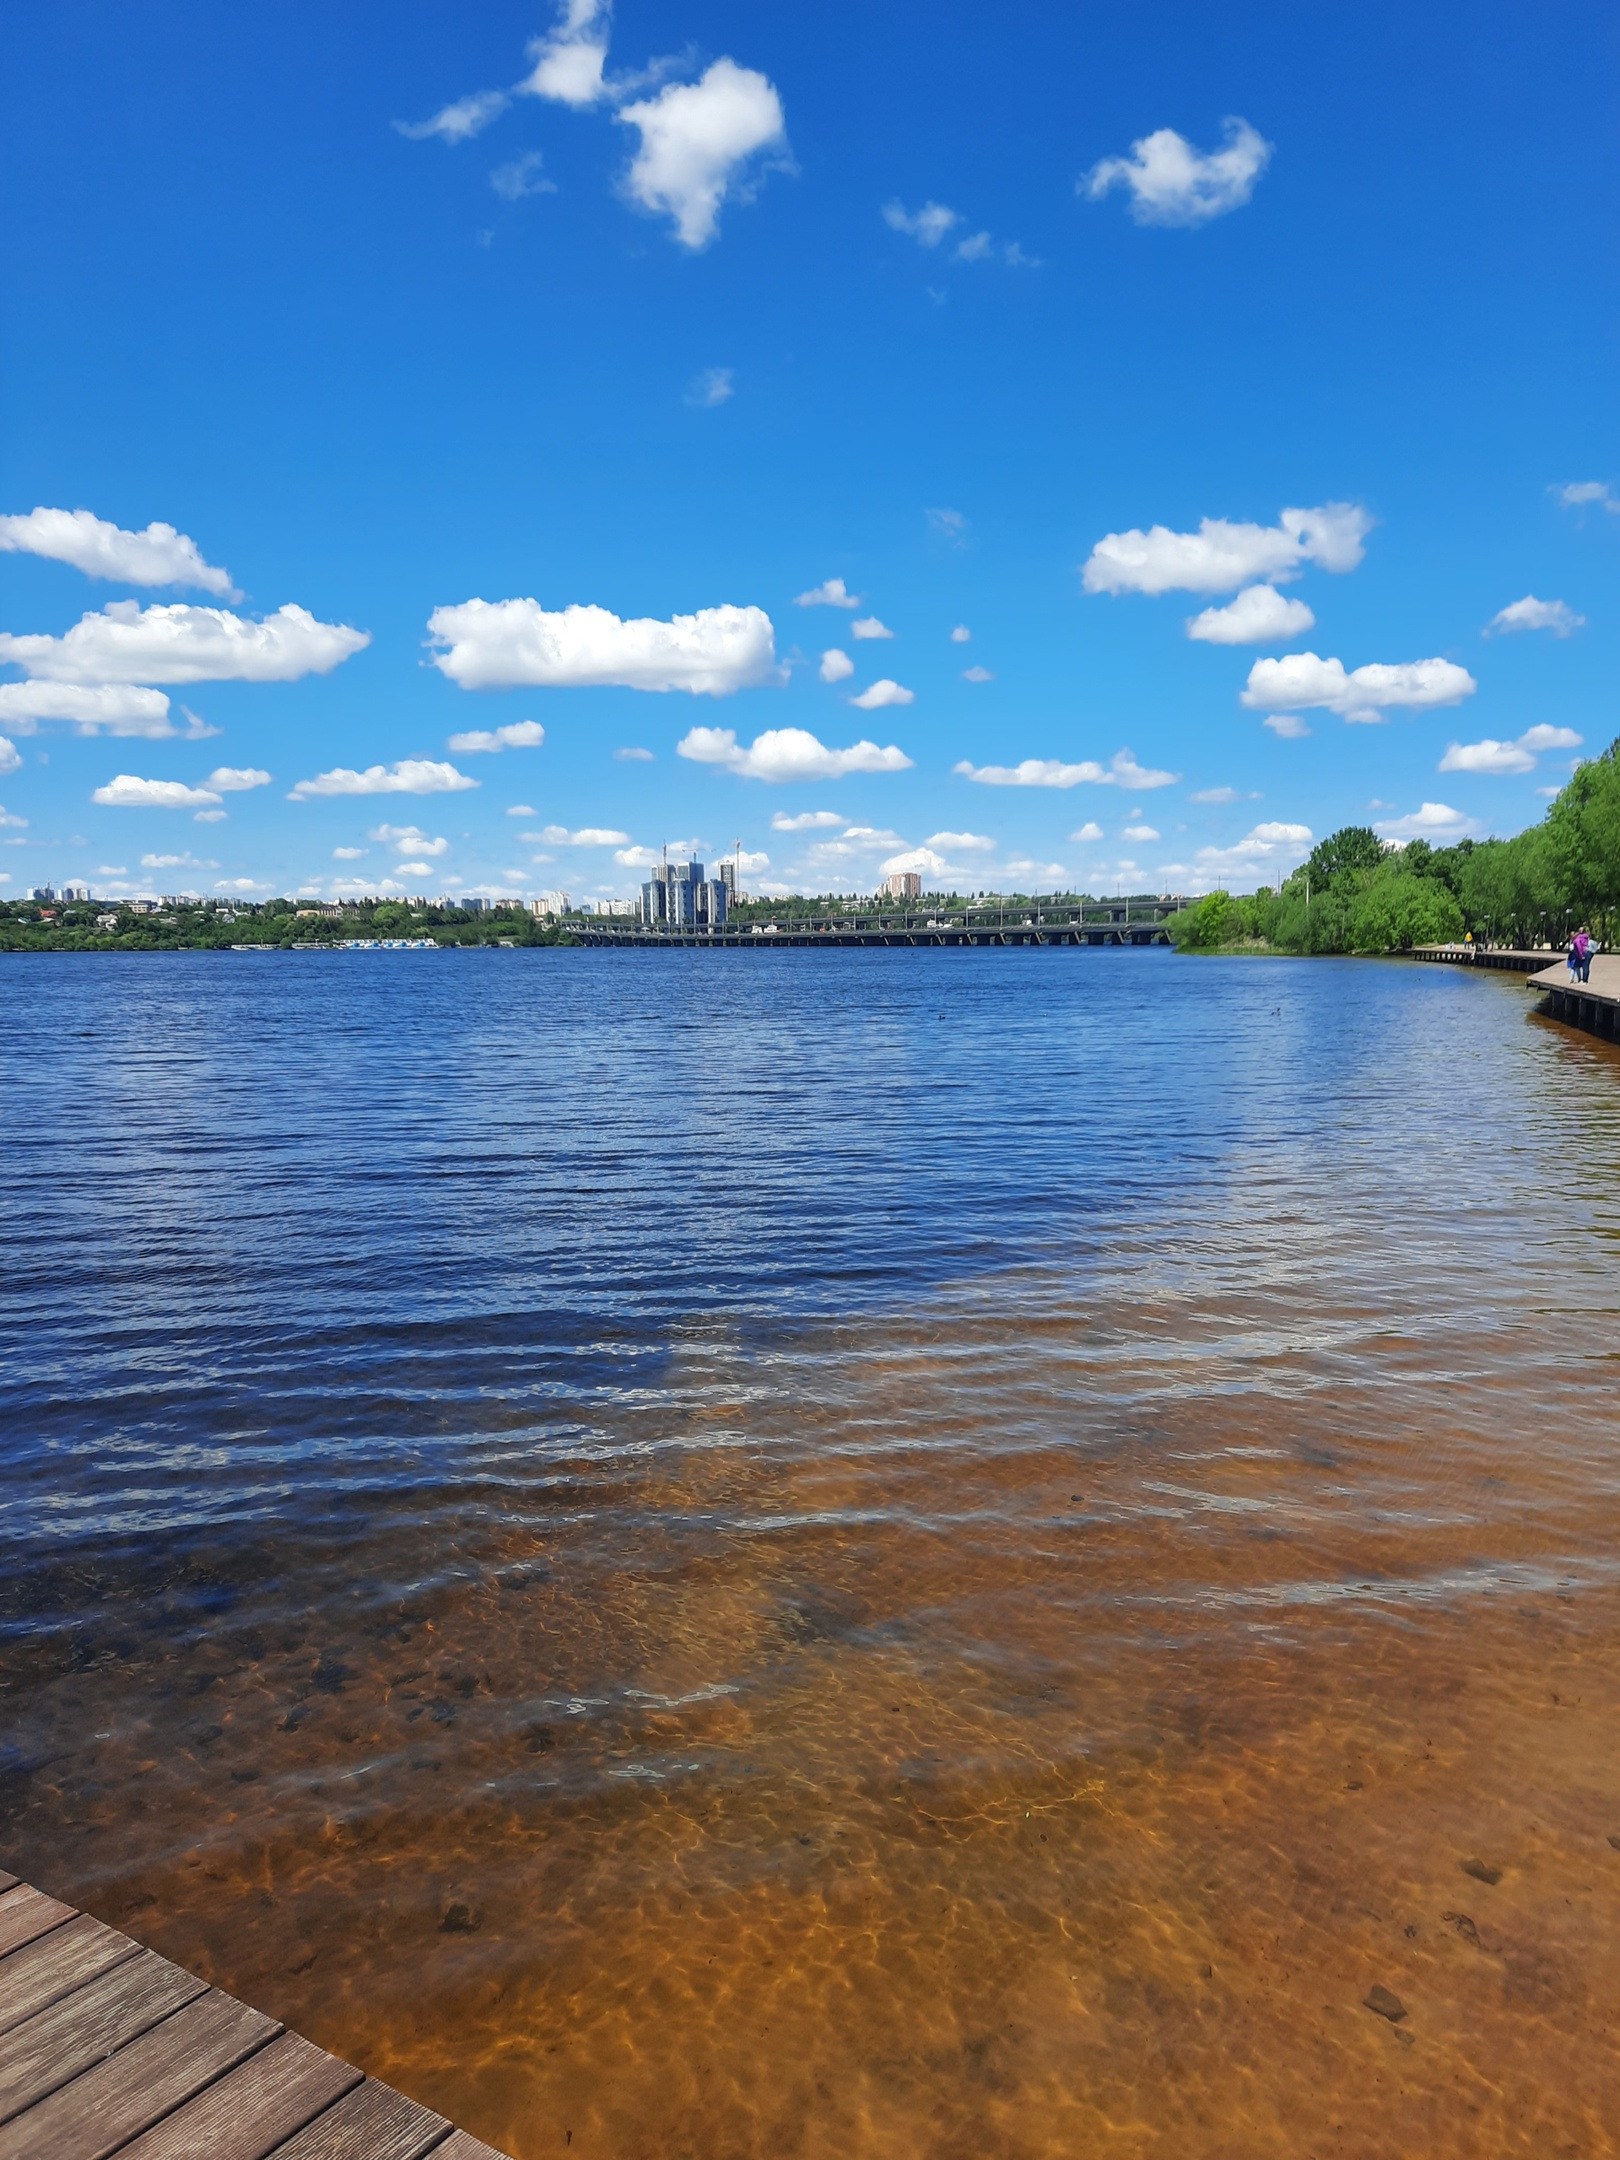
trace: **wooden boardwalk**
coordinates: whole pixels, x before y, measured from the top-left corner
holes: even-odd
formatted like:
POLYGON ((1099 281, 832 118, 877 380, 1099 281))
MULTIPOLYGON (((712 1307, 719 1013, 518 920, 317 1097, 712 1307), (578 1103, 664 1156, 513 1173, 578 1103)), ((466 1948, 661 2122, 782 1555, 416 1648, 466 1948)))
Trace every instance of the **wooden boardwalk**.
POLYGON ((504 2160, 492 2148, 118 1932, 0 1871, 0 2160, 267 2160, 504 2160))
POLYGON ((1421 961, 1479 966, 1528 974, 1545 967, 1555 956, 1551 948, 1531 949, 1512 949, 1452 943, 1414 947, 1411 956, 1421 961))
POLYGON ((1596 955, 1590 965, 1590 980, 1585 984, 1571 983, 1563 959, 1532 976, 1527 986, 1544 993, 1551 1016, 1609 1040, 1620 1040, 1620 956, 1596 955))

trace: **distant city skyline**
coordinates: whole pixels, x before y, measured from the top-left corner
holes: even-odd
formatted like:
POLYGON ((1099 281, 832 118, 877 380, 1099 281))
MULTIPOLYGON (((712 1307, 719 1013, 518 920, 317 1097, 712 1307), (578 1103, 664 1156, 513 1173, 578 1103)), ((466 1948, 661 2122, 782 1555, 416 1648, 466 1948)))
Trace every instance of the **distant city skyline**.
POLYGON ((1516 832, 1611 734, 1620 492, 1608 325, 1614 302, 1603 21, 1560 3, 1534 23, 1495 0, 1461 26, 1377 1, 1347 18, 1173 4, 1153 15, 1016 5, 988 38, 979 12, 830 6, 803 20, 706 0, 682 9, 489 4, 452 22, 425 2, 225 17, 180 0, 131 38, 108 0, 15 22, 0 147, 12 211, 0 247, 19 309, 1 366, 14 425, 0 451, 0 897, 71 884, 116 899, 181 881, 208 898, 435 892, 634 902, 662 859, 731 860, 759 893, 866 893, 913 873, 925 890, 1189 891, 1276 882, 1337 825, 1366 822, 1392 842, 1516 832))

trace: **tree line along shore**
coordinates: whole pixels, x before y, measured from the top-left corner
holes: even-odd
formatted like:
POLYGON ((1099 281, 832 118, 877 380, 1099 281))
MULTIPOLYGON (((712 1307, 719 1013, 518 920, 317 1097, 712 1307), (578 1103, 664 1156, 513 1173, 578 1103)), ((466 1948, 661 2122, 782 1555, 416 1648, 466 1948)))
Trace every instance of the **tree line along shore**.
POLYGON ((1580 765, 1537 825, 1508 840, 1463 841, 1439 849, 1420 839, 1395 847, 1366 827, 1345 827, 1319 844, 1305 865, 1280 885, 1245 896, 1215 891, 1170 918, 1166 926, 1175 947, 1186 952, 1272 952, 1296 954, 1389 953, 1471 937, 1477 942, 1531 949, 1562 942, 1582 923, 1607 947, 1620 927, 1620 744, 1620 738, 1600 756, 1580 765))

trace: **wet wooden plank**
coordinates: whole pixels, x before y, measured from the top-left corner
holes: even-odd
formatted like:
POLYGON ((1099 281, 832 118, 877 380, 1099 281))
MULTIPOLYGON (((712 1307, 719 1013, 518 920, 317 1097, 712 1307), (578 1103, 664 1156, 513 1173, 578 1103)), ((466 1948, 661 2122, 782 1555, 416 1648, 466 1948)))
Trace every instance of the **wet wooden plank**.
POLYGON ((368 2079, 274 2152, 271 2160, 417 2160, 440 2151, 452 2125, 380 2082, 368 2079))
POLYGON ((433 2160, 506 2160, 506 2157, 462 2130, 455 2130, 443 2144, 433 2150, 433 2160))
POLYGON ((209 1990, 0 2130, 0 2160, 104 2160, 268 2043, 282 2030, 274 2020, 216 1991, 209 1990))
POLYGON ((137 1953, 138 1946, 125 1936, 82 1914, 0 1961, 0 2034, 137 1953))
POLYGON ((362 2080, 362 2073, 294 2034, 285 2034, 119 2151, 119 2160, 266 2160, 276 2149, 362 2080))
POLYGON ((97 2064, 206 1990, 203 1982, 150 1951, 142 1951, 0 2036, 0 2123, 4 2123, 97 2064))
POLYGON ((0 1894, 0 1957, 5 1955, 59 1926, 74 1916, 73 1908, 45 1895, 28 1885, 20 1883, 0 1894))

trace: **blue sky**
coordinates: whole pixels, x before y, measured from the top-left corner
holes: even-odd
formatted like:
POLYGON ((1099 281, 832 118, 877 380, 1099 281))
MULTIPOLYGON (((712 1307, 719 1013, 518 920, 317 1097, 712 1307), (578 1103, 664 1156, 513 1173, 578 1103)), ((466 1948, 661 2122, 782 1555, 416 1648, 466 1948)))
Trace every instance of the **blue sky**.
POLYGON ((1347 820, 1445 837, 1520 829, 1580 756, 1613 736, 1620 451, 1615 442, 1611 26, 1590 4, 1540 7, 943 6, 443 5, 118 8, 70 1, 14 17, 4 102, 5 427, 0 495, 0 894, 82 877, 102 891, 629 893, 663 844, 742 845, 752 888, 869 891, 885 865, 916 862, 930 884, 1196 890, 1268 880, 1347 820))

